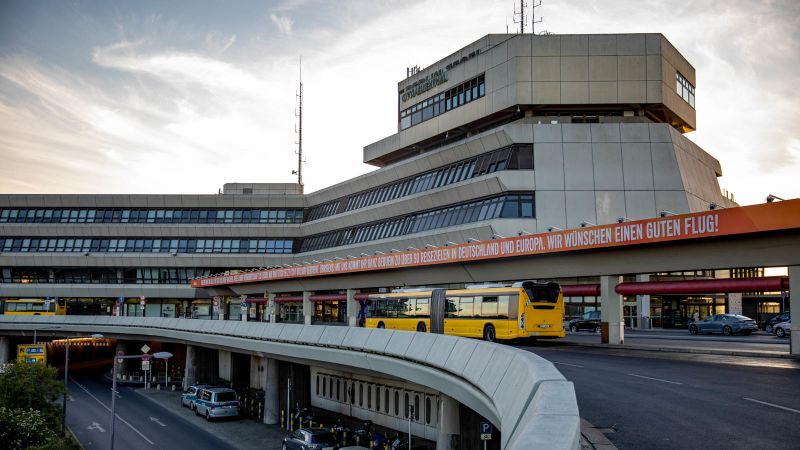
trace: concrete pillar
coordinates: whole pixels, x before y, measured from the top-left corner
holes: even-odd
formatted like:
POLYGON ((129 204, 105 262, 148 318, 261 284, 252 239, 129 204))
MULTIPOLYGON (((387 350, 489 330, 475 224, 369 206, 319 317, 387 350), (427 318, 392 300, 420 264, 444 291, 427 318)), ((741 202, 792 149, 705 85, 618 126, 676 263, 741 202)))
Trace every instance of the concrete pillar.
MULTIPOLYGON (((214 311, 217 315, 217 320, 224 320, 225 306, 225 298, 222 296, 215 296, 213 300, 213 308, 216 310, 214 311)), ((212 317, 213 315, 215 313, 212 313, 212 317)))
POLYGON ((346 310, 347 308, 347 323, 349 327, 354 327, 358 325, 358 314, 360 310, 360 306, 359 302, 355 300, 355 295, 358 291, 354 289, 347 289, 346 293, 347 297, 346 310))
POLYGON ((268 302, 268 306, 269 322, 274 323, 277 321, 277 304, 275 303, 276 293, 267 293, 268 302))
MULTIPOLYGON (((453 446, 454 441, 458 441, 458 439, 453 439, 452 437, 459 434, 460 430, 459 409, 459 405, 458 401, 450 397, 440 393, 440 396, 436 445, 436 450, 457 450, 457 447, 453 446)), ((424 410, 420 412, 424 415, 424 410)))
POLYGON ((309 291, 303 291, 303 307, 304 323, 309 326, 311 323, 314 311, 314 306, 312 301, 311 303, 310 296, 313 294, 309 291))
MULTIPOLYGON (((645 329, 650 328, 650 295, 636 295, 637 303, 637 327, 640 329, 645 329)), ((641 274, 636 276, 636 282, 650 282, 650 274, 641 274)))
POLYGON ((278 367, 278 360, 270 358, 261 358, 264 361, 265 375, 263 379, 264 385, 263 387, 265 395, 264 408, 263 423, 269 425, 279 424, 280 416, 279 388, 278 367))
POLYGON ((624 338, 623 297, 615 292, 615 288, 622 281, 622 277, 618 276, 600 276, 601 294, 601 342, 609 344, 624 344, 624 338))
POLYGON ((186 347, 185 370, 183 385, 184 390, 196 382, 196 350, 194 346, 188 345, 186 347))
POLYGON ((11 347, 9 338, 5 336, 0 336, 0 364, 8 363, 11 359, 12 354, 11 351, 11 347))
POLYGON ((248 307, 242 308, 242 305, 247 305, 247 295, 241 295, 240 298, 240 311, 241 317, 240 315, 240 320, 244 322, 248 321, 249 308, 248 307))
POLYGON ((266 358, 258 357, 260 356, 251 355, 250 368, 250 380, 249 387, 256 389, 263 389, 265 384, 264 379, 266 375, 266 358))
MULTIPOLYGON (((116 355, 127 355, 127 343, 118 340, 116 343, 115 352, 116 355)), ((120 363, 117 364, 117 368, 118 374, 125 374, 128 370, 128 359, 122 359, 120 363)))
MULTIPOLYGON (((789 294, 790 298, 789 309, 792 313, 795 323, 798 323, 798 315, 800 315, 800 266, 790 266, 788 269, 788 275, 790 279, 789 294)), ((800 326, 794 325, 793 323, 792 328, 793 328, 790 334, 790 353, 793 355, 800 355, 800 326)))
POLYGON ((232 356, 230 351, 218 350, 218 377, 223 380, 231 381, 232 373, 232 356))

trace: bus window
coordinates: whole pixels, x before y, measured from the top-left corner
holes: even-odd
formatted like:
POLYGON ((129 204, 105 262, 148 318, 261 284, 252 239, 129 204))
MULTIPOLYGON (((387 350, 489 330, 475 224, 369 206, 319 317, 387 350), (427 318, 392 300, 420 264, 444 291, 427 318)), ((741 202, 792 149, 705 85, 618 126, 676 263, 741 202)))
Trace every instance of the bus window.
POLYGON ((472 318, 474 314, 474 301, 473 297, 460 297, 459 300, 457 316, 461 318, 472 318))
POLYGON ((446 301, 445 314, 445 318, 452 318, 456 317, 456 310, 457 312, 456 304, 456 300, 458 299, 451 298, 447 298, 446 301))
MULTIPOLYGON (((507 295, 498 296, 498 310, 497 317, 503 319, 509 319, 509 301, 511 296, 507 295)), ((513 297, 516 298, 516 296, 513 297)))
POLYGON ((494 296, 488 296, 483 298, 481 304, 481 317, 486 318, 498 318, 498 297, 494 296))
POLYGON ((559 297, 560 287, 557 283, 536 283, 527 281, 522 283, 522 286, 528 297, 530 302, 539 302, 556 303, 559 297))
POLYGON ((430 317, 430 310, 429 299, 425 298, 416 298, 416 309, 415 316, 418 317, 426 317, 424 318, 430 317))

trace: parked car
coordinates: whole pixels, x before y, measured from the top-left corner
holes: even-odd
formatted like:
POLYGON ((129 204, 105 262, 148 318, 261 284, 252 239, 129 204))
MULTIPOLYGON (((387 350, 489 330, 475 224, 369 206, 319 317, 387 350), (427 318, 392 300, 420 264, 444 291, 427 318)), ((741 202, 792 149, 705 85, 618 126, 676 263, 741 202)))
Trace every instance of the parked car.
POLYGON ((333 450, 338 449, 338 443, 334 434, 327 429, 321 428, 300 428, 290 435, 285 437, 282 446, 282 450, 333 450))
POLYGON ((773 328, 775 335, 782 338, 788 336, 791 332, 791 321, 787 321, 776 324, 773 328))
POLYGON ((570 320, 569 325, 569 329, 574 332, 577 332, 581 330, 590 330, 596 332, 600 327, 601 312, 596 310, 597 311, 590 311, 586 312, 579 318, 570 320))
POLYGON ((790 320, 790 312, 786 311, 774 316, 762 322, 760 328, 770 333, 774 332, 773 328, 777 323, 785 322, 790 320))
POLYGON ((238 415, 239 404, 235 391, 228 388, 214 387, 199 389, 195 403, 195 414, 203 416, 209 421, 215 418, 226 417, 234 417, 238 415))
POLYGON ((183 407, 188 407, 192 410, 195 410, 195 400, 197 399, 197 395, 200 390, 211 387, 210 385, 202 384, 196 384, 190 386, 182 393, 181 398, 181 403, 183 407))
POLYGON ((721 333, 728 336, 738 333, 748 335, 758 330, 758 326, 754 320, 746 316, 731 314, 714 314, 716 315, 706 317, 705 319, 693 322, 689 326, 689 330, 690 334, 713 333, 721 333))

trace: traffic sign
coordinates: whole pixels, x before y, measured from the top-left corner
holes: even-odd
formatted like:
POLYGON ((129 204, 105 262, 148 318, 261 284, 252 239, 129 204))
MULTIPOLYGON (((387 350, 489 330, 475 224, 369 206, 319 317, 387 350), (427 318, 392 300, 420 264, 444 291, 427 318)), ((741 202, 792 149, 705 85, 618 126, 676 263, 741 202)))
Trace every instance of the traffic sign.
POLYGON ((46 363, 46 345, 42 344, 23 344, 18 346, 18 359, 20 362, 31 363, 46 363))
POLYGON ((142 361, 141 370, 146 371, 150 370, 150 363, 149 359, 142 359, 142 361))
POLYGON ((146 344, 144 344, 141 348, 140 350, 144 353, 148 353, 151 348, 146 344))
POLYGON ((480 430, 481 440, 484 441, 491 440, 492 438, 493 425, 489 422, 481 422, 480 425, 480 430))

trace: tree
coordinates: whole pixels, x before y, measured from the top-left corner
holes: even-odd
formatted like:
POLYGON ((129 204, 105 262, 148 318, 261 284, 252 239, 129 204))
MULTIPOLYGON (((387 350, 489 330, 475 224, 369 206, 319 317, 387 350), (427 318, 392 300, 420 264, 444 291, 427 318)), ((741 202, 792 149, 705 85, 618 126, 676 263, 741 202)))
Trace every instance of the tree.
POLYGON ((32 409, 40 412, 49 423, 55 423, 59 417, 60 409, 54 404, 62 395, 65 387, 56 379, 58 372, 54 367, 40 364, 20 364, 14 364, 4 373, 0 374, 0 405, 8 409, 32 409))
POLYGON ((21 449, 28 449, 32 447, 44 447, 58 441, 56 434, 48 424, 47 420, 39 411, 31 409, 11 409, 0 405, 0 441, 4 444, 5 448, 12 450, 21 449))

